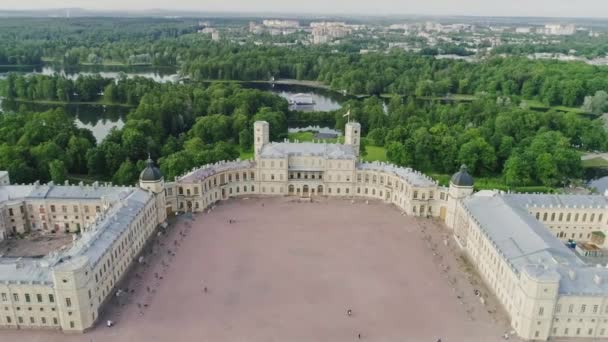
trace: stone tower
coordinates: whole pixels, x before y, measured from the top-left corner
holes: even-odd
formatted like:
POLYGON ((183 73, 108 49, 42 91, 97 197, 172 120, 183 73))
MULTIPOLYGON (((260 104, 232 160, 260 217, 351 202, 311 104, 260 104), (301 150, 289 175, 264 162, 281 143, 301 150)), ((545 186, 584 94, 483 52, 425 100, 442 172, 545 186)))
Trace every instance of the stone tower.
POLYGON ((359 157, 360 145, 361 125, 356 122, 347 122, 345 128, 345 134, 344 145, 352 145, 354 150, 357 157, 359 157))
POLYGON ((254 147, 255 159, 257 160, 262 149, 264 145, 269 143, 269 123, 265 121, 256 121, 254 124, 254 147))
POLYGON ((158 225, 166 220, 166 202, 164 184, 164 178, 162 173, 159 168, 155 165, 154 161, 149 157, 146 163, 146 168, 140 173, 139 184, 140 188, 154 193, 156 200, 156 206, 158 209, 158 225))
POLYGON ((458 201, 471 195, 473 192, 474 179, 469 175, 466 165, 462 165, 459 172, 455 173, 451 178, 449 186, 447 207, 446 224, 449 228, 454 228, 456 220, 456 207, 458 201))

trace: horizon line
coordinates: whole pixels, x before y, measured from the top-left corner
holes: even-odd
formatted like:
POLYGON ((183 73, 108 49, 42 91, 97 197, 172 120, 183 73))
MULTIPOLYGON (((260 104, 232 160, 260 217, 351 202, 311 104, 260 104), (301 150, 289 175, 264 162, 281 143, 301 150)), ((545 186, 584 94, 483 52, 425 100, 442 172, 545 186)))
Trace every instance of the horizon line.
POLYGON ((297 13, 289 11, 276 11, 270 10, 266 11, 256 10, 244 10, 240 11, 230 10, 209 10, 186 8, 167 9, 163 8, 131 9, 98 9, 82 7, 49 7, 37 9, 14 9, 0 8, 0 12, 32 12, 55 11, 78 10, 102 13, 106 12, 123 13, 139 13, 154 12, 152 11, 175 13, 183 11, 195 12, 190 15, 181 15, 178 17, 189 18, 193 18, 198 14, 223 14, 246 15, 267 15, 272 14, 296 18, 299 17, 322 16, 343 17, 369 17, 373 18, 384 17, 397 17, 401 16, 410 17, 434 17, 447 18, 451 17, 474 18, 527 18, 550 19, 594 19, 607 20, 608 16, 554 16, 532 15, 505 15, 483 14, 439 14, 417 13, 365 13, 357 12, 343 13, 329 12, 303 12, 297 13))

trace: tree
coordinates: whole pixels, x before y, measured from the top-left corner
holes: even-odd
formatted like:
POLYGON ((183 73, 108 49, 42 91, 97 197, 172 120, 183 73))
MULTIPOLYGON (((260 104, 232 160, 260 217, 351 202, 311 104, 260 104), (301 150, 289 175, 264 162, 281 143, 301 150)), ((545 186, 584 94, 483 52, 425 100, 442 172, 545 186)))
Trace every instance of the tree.
POLYGON ((108 172, 105 159, 105 155, 104 151, 100 148, 96 147, 88 150, 86 154, 87 166, 88 173, 91 175, 102 176, 108 172))
POLYGON ((603 91, 597 91, 594 96, 586 96, 584 99, 584 103, 582 109, 586 112, 594 114, 602 114, 608 111, 608 92, 601 90, 603 91))
POLYGON ((496 160, 496 155, 493 147, 488 144, 483 138, 479 137, 472 140, 462 145, 458 154, 458 159, 460 163, 467 165, 473 174, 478 175, 489 175, 494 171, 496 160))
POLYGON ((112 183, 120 185, 130 185, 135 184, 138 178, 139 173, 135 165, 128 159, 122 163, 112 178, 112 183))
POLYGON ((64 183, 67 178, 67 169, 63 161, 57 159, 52 161, 48 164, 50 176, 51 179, 54 183, 59 184, 64 183))
POLYGON ((70 171, 74 173, 78 173, 82 174, 87 172, 87 152, 92 146, 91 142, 85 138, 81 138, 73 136, 69 139, 68 146, 66 152, 70 167, 69 166, 70 171))

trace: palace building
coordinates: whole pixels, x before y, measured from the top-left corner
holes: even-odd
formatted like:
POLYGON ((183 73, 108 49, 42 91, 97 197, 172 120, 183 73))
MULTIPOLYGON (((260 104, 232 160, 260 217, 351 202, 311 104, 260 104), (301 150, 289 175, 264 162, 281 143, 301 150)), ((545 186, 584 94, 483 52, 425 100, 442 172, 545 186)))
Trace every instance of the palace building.
POLYGON ((608 326, 608 259, 603 253, 608 225, 608 197, 600 195, 567 195, 515 194, 492 191, 474 192, 474 181, 464 166, 451 178, 449 187, 444 187, 425 175, 412 169, 379 162, 367 163, 359 160, 361 126, 353 121, 346 124, 343 145, 318 142, 269 142, 270 128, 268 122, 254 122, 254 160, 220 162, 196 168, 167 183, 151 159, 141 174, 138 187, 119 187, 108 185, 58 185, 50 184, 10 185, 8 174, 0 172, 0 239, 18 235, 79 233, 66 247, 36 256, 0 256, 0 305, 0 326, 11 328, 49 328, 78 332, 85 331, 94 325, 104 304, 157 227, 166 221, 167 214, 205 211, 219 201, 237 197, 262 196, 293 196, 306 199, 322 196, 373 199, 394 205, 406 215, 441 219, 453 234, 454 240, 466 255, 509 315, 513 329, 522 338, 528 340, 546 340, 551 337, 606 337, 608 326))
POLYGON ((98 318, 102 305, 112 297, 115 284, 119 282, 139 254, 156 227, 165 222, 166 217, 163 182, 160 172, 149 159, 147 168, 143 171, 139 187, 119 187, 107 185, 55 185, 51 183, 44 185, 37 183, 29 185, 0 185, 0 238, 5 239, 11 236, 25 236, 32 234, 54 238, 71 233, 80 233, 60 249, 45 251, 44 255, 1 255, 0 260, 0 327, 27 329, 60 329, 67 332, 81 332, 91 328, 98 318))

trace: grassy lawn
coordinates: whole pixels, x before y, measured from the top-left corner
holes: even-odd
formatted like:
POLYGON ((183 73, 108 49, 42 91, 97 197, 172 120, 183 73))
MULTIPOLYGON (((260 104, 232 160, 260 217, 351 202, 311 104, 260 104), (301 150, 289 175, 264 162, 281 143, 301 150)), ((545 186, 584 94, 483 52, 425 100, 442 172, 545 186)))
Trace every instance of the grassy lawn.
POLYGON ((254 155, 253 150, 247 151, 245 151, 241 149, 239 149, 239 154, 240 152, 239 158, 242 160, 246 160, 253 159, 254 155))
POLYGON ((580 108, 573 107, 559 106, 548 106, 540 101, 536 100, 523 100, 526 102, 530 109, 543 110, 555 109, 555 110, 563 112, 570 112, 578 114, 587 114, 580 108))
MULTIPOLYGON (((288 139, 293 142, 293 141, 297 140, 300 142, 310 142, 317 139, 314 138, 315 133, 310 131, 306 131, 302 132, 288 133, 288 139)), ((327 139, 323 139, 324 142, 331 143, 340 143, 343 141, 342 137, 337 137, 339 138, 327 139)))
POLYGON ((605 159, 600 157, 596 157, 598 158, 586 159, 588 160, 582 160, 582 166, 585 168, 601 168, 608 167, 608 160, 605 159))
POLYGON ((386 156, 386 151, 384 147, 367 145, 366 147, 367 155, 362 158, 365 161, 369 162, 376 161, 387 162, 388 160, 386 156))
MULTIPOLYGON (((502 178, 503 177, 496 176, 492 177, 474 177, 474 185, 475 191, 484 190, 498 190, 507 191, 509 190, 522 193, 530 193, 534 192, 547 193, 552 193, 557 192, 555 188, 548 187, 540 185, 538 186, 526 186, 510 187, 505 184, 502 178)), ((451 175, 446 174, 426 173, 432 178, 436 180, 441 186, 449 186, 451 175)))

